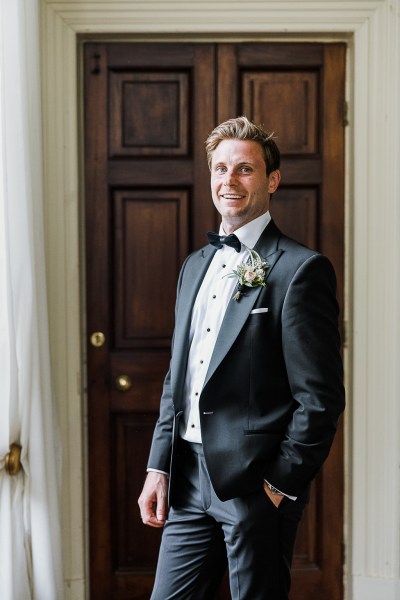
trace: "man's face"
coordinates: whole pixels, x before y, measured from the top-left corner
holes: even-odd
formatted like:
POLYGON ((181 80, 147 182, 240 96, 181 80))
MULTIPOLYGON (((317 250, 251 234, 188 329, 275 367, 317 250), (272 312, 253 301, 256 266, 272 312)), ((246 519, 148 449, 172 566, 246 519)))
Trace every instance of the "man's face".
POLYGON ((227 139, 220 142, 212 155, 211 168, 211 186, 213 202, 222 217, 222 222, 225 233, 229 233, 246 224, 266 212, 269 208, 270 194, 276 191, 280 181, 280 172, 276 170, 268 176, 266 172, 266 166, 261 146, 257 142, 232 139, 227 139))

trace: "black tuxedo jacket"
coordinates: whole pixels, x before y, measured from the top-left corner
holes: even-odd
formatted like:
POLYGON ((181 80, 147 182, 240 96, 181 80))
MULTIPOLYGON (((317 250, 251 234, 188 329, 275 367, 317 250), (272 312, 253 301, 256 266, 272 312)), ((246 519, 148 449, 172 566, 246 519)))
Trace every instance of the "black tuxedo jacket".
MULTIPOLYGON (((284 493, 304 498, 310 483, 328 455, 336 430, 338 418, 344 407, 344 394, 334 270, 327 258, 300 245, 282 234, 271 220, 254 248, 269 264, 266 274, 266 287, 247 288, 239 302, 230 300, 215 346, 199 402, 203 448, 211 481, 218 496, 224 500, 250 493, 261 487, 264 478, 284 493), (258 308, 269 309, 258 313, 251 312, 258 308)), ((183 403, 183 392, 189 345, 189 334, 192 309, 199 287, 216 250, 210 245, 188 256, 183 266, 178 283, 176 310, 176 323, 170 368, 165 379, 158 421, 155 428, 148 466, 171 473, 170 485, 173 494, 174 450, 183 403)))

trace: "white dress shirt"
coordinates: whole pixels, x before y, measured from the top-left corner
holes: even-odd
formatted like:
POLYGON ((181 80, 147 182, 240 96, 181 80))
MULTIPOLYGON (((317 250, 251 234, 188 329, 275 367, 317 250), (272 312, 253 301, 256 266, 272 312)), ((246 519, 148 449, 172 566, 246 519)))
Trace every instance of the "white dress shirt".
MULTIPOLYGON (((212 355, 219 332, 228 304, 232 299, 237 283, 237 277, 227 276, 242 262, 246 262, 249 255, 249 248, 253 248, 263 231, 270 221, 270 213, 267 212, 234 232, 242 245, 239 253, 232 247, 225 245, 215 253, 200 288, 193 307, 190 332, 190 346, 184 391, 184 409, 179 432, 182 438, 189 442, 202 443, 201 434, 199 408, 199 400, 212 355)), ((223 229, 221 224, 220 235, 226 235, 223 229)))

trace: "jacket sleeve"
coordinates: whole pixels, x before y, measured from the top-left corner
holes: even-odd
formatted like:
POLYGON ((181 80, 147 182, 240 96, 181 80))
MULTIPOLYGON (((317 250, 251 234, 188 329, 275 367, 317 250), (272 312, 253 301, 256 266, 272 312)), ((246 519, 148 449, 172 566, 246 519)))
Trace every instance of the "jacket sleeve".
POLYGON ((296 496, 315 476, 329 453, 337 427, 338 418, 344 409, 345 399, 343 383, 343 370, 340 352, 340 340, 338 328, 338 307, 336 299, 336 280, 333 268, 328 259, 320 255, 312 255, 300 266, 289 284, 282 308, 282 346, 290 389, 294 402, 294 411, 277 455, 267 467, 265 476, 274 486, 296 496))
POLYGON ((155 427, 147 468, 155 469, 169 473, 170 467, 170 460, 172 443, 174 416, 174 408, 172 400, 170 377, 170 371, 169 369, 164 381, 163 390, 160 405, 160 413, 155 427))

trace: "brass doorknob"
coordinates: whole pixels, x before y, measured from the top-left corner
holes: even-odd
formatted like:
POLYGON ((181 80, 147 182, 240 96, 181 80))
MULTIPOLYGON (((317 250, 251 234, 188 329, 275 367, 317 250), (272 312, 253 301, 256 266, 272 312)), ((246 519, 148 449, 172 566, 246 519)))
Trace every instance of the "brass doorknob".
POLYGON ((103 332, 98 331, 93 333, 90 338, 91 344, 95 347, 100 347, 104 345, 105 341, 105 336, 103 332))
POLYGON ((129 390, 132 386, 132 382, 129 376, 127 375, 118 375, 115 381, 116 387, 119 391, 125 392, 129 390))

